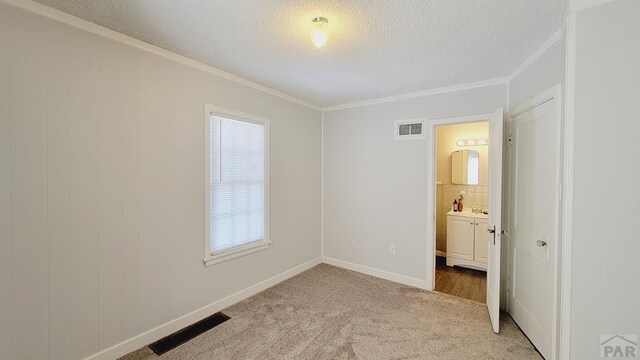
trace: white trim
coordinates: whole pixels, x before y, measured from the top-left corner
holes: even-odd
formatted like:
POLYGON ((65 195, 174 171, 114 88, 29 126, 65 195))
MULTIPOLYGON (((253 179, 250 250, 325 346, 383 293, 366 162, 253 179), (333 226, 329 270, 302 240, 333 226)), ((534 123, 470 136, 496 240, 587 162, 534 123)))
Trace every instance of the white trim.
POLYGON ((511 81, 521 73, 539 58, 561 40, 563 36, 565 31, 563 26, 562 28, 558 30, 537 49, 524 61, 510 73, 508 77, 509 81, 511 81))
MULTIPOLYGON (((564 150, 559 150, 556 156, 557 163, 556 174, 556 182, 555 207, 554 211, 555 219, 555 229, 556 247, 554 263, 555 272, 553 280, 553 305, 552 316, 553 320, 552 341, 552 353, 551 360, 559 359, 558 349, 559 331, 559 327, 558 323, 560 303, 559 298, 560 288, 559 290, 561 273, 560 266, 560 250, 562 239, 562 220, 561 213, 563 212, 562 201, 563 165, 562 163, 564 154, 564 150)), ((558 137, 556 143, 558 149, 563 149, 563 140, 562 136, 563 132, 562 91, 562 86, 559 84, 554 87, 556 105, 556 111, 558 119, 557 129, 558 133, 558 137)))
MULTIPOLYGON (((31 0, 0 0, 0 1, 13 6, 95 34, 169 59, 200 70, 286 100, 318 111, 332 111, 416 98, 420 97, 502 84, 506 84, 557 42, 561 39, 564 29, 559 30, 508 76, 487 80, 425 90, 409 93, 384 97, 325 107, 319 106, 294 96, 225 71, 134 38, 47 6, 31 0)), ((614 0, 594 0, 592 6, 600 5, 614 0)))
POLYGON ((324 256, 324 136, 325 126, 324 111, 321 114, 321 186, 320 193, 321 197, 320 202, 320 208, 321 212, 320 217, 320 223, 321 227, 320 232, 320 238, 321 256, 324 256))
MULTIPOLYGON (((532 54, 513 70, 508 76, 492 79, 444 87, 430 89, 409 93, 384 97, 365 100, 349 103, 325 107, 321 111, 326 112, 354 108, 367 106, 416 98, 446 93, 473 89, 477 88, 504 84, 508 87, 510 82, 540 57, 562 39, 565 31, 564 27, 558 30, 548 39, 532 54)), ((507 109, 509 106, 509 89, 507 89, 507 109)))
POLYGON ((104 27, 31 0, 0 0, 0 1, 21 9, 40 15, 112 40, 155 54, 214 75, 283 99, 315 110, 322 111, 321 107, 304 100, 280 91, 206 64, 164 49, 104 27))
POLYGON ((617 0, 571 0, 570 3, 570 10, 573 12, 577 12, 585 9, 602 5, 612 2, 617 0))
POLYGON ((560 281, 559 330, 558 349, 559 359, 570 359, 570 342, 571 324, 570 320, 571 304, 572 254, 573 232, 574 161, 575 126, 576 70, 576 45, 577 17, 576 13, 571 13, 567 20, 566 74, 565 95, 565 107, 563 176, 562 199, 563 217, 561 239, 562 239, 560 265, 559 263, 560 281))
MULTIPOLYGON (((530 110, 544 103, 554 99, 561 100, 560 93, 561 86, 557 84, 530 99, 519 105, 515 107, 509 114, 509 118, 514 118, 520 115, 525 112, 530 110)), ((559 116, 559 120, 563 117, 559 116)))
POLYGON ((203 262, 205 266, 209 266, 266 249, 271 245, 270 234, 270 126, 270 122, 269 118, 242 112, 209 104, 204 104, 204 138, 203 142, 204 146, 204 194, 205 198, 204 219, 204 231, 205 235, 204 240, 204 251, 203 262), (236 247, 217 253, 213 253, 210 247, 210 175, 210 147, 209 130, 211 113, 213 114, 238 120, 258 124, 264 126, 264 150, 265 154, 264 165, 264 202, 265 222, 264 237, 262 240, 236 247))
MULTIPOLYGON (((487 80, 425 90, 409 93, 384 97, 325 107, 319 106, 294 96, 225 71, 134 38, 47 6, 31 0, 0 0, 0 1, 13 6, 95 34, 169 59, 214 75, 286 100, 318 111, 332 111, 410 99, 426 96, 471 89, 508 83, 514 77, 553 45, 560 40, 564 29, 560 29, 526 60, 520 65, 508 76, 487 80)), ((604 3, 612 0, 595 0, 604 3)))
POLYGON ((320 257, 318 257, 272 277, 203 307, 144 332, 140 334, 85 358, 85 360, 107 360, 116 359, 162 338, 235 304, 297 275, 318 265, 322 262, 320 257))
POLYGON ((426 139, 427 135, 425 126, 426 124, 427 118, 417 118, 415 119, 408 119, 396 120, 394 124, 394 138, 396 141, 411 140, 421 140, 426 139), (417 134, 399 135, 399 125, 417 124, 418 123, 422 124, 422 130, 421 134, 417 134))
POLYGON ((443 125, 489 121, 494 113, 480 114, 438 119, 431 119, 426 122, 426 128, 424 129, 427 134, 427 196, 426 200, 427 206, 427 231, 426 248, 427 290, 434 290, 435 286, 435 261, 436 251, 435 247, 436 233, 436 218, 435 199, 437 182, 436 179, 436 143, 435 139, 436 129, 437 125, 443 125))
POLYGON ((511 79, 506 85, 506 96, 505 111, 508 113, 510 110, 510 101, 511 95, 510 97, 511 85, 510 87, 511 81, 514 79, 511 79))
POLYGON ((205 252, 205 256, 203 260, 205 266, 209 266, 254 253, 260 251, 268 249, 272 242, 269 240, 260 240, 240 246, 229 249, 209 256, 205 252))
MULTIPOLYGON (((561 263, 559 253, 563 239, 561 234, 564 227, 560 215, 563 211, 563 205, 561 197, 563 178, 562 169, 561 168, 564 149, 556 153, 556 162, 555 177, 556 187, 554 213, 554 238, 551 243, 556 247, 551 262, 553 268, 552 301, 552 318, 551 322, 552 330, 551 339, 552 343, 551 348, 551 360, 562 358, 558 355, 559 336, 559 309, 561 305, 559 299, 560 287, 560 277, 562 273, 561 263)), ((556 146, 559 150, 563 147, 562 128, 563 121, 562 106, 562 86, 557 84, 521 104, 515 107, 509 115, 509 122, 512 123, 514 118, 526 112, 551 100, 556 100, 555 109, 557 116, 557 120, 556 129, 558 136, 556 140, 556 146)), ((510 248, 507 255, 511 257, 508 262, 509 264, 513 263, 512 253, 510 248)), ((515 271, 512 267, 507 271, 515 271)))
POLYGON ((385 103, 416 98, 433 95, 472 89, 497 85, 502 85, 508 83, 509 79, 508 77, 502 77, 493 79, 463 84, 431 89, 415 92, 366 100, 356 102, 324 107, 321 111, 326 112, 361 107, 385 103))
POLYGON ((322 257, 322 262, 331 265, 345 269, 365 274, 386 280, 414 287, 425 290, 428 290, 427 283, 424 279, 419 279, 378 269, 333 258, 327 257, 322 257))
POLYGON ((435 251, 436 255, 436 256, 441 257, 446 257, 446 252, 440 251, 441 250, 437 250, 435 251))

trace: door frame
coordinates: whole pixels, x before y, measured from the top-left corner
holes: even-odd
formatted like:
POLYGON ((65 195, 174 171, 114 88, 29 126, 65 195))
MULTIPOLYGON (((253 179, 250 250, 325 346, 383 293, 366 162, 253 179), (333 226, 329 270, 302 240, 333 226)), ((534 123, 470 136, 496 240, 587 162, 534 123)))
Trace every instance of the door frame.
MULTIPOLYGON (((566 135, 563 131, 564 122, 563 111, 562 86, 557 84, 518 105, 507 114, 507 133, 505 139, 510 139, 512 135, 514 118, 540 105, 552 100, 556 100, 555 108, 557 120, 556 129, 557 133, 556 148, 560 151, 556 153, 555 184, 556 182, 554 218, 555 251, 553 251, 551 260, 553 277, 552 292, 553 299, 552 318, 552 341, 551 345, 552 351, 551 360, 558 359, 561 341, 560 334, 560 323, 568 319, 568 314, 560 313, 561 299, 561 291, 560 287, 561 275, 564 271, 562 258, 564 247, 562 214, 564 206, 563 192, 565 149, 564 144, 566 135)), ((513 265, 512 240, 507 235, 506 284, 506 311, 510 313, 510 302, 512 285, 513 265)), ((513 180, 508 169, 507 171, 508 191, 507 195, 506 208, 508 231, 512 229, 513 221, 511 209, 512 202, 513 180)), ((511 163, 513 154, 509 146, 507 148, 507 170, 511 163)))
POLYGON ((427 137, 427 206, 427 244, 426 248, 427 256, 426 278, 427 280, 426 289, 430 291, 435 291, 436 264, 435 260, 436 254, 435 244, 436 236, 436 189, 437 185, 436 152, 436 126, 482 122, 488 122, 495 113, 491 113, 487 113, 454 117, 434 119, 428 119, 425 124, 427 137))

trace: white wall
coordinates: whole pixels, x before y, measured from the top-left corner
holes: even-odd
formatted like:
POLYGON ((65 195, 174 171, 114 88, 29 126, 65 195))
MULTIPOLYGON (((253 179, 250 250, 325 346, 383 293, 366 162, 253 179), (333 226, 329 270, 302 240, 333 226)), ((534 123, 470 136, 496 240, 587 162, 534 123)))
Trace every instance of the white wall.
POLYGON ((636 0, 619 0, 609 4, 580 11, 577 16, 576 91, 573 243, 572 264, 571 359, 594 359, 599 357, 600 334, 640 334, 640 291, 638 275, 640 271, 640 244, 637 225, 640 214, 637 207, 640 197, 636 187, 640 180, 640 168, 637 161, 640 124, 637 107, 640 102, 640 71, 638 67, 640 63, 640 3, 636 0))
POLYGON ((402 119, 427 118, 433 119, 491 112, 506 104, 506 85, 496 85, 348 109, 324 112, 324 256, 333 258, 389 272, 413 279, 427 280, 426 244, 427 224, 426 213, 427 199, 426 172, 427 152, 425 140, 407 141, 394 141, 394 121, 402 119), (397 246, 397 255, 389 255, 388 248, 391 243, 397 246))
POLYGON ((548 89, 557 84, 562 84, 564 89, 565 75, 566 39, 564 33, 560 40, 553 45, 545 52, 511 80, 509 84, 509 107, 512 109, 548 89))
MULTIPOLYGON (((321 113, 150 53, 0 4, 0 327, 0 358, 76 359, 86 356, 319 256, 321 113), (275 242, 269 250, 207 268, 202 266, 203 228, 203 182, 202 115, 204 102, 272 118, 271 179, 271 237, 275 242)), ((639 1, 620 0, 578 13, 574 220, 571 351, 574 359, 597 358, 600 333, 640 333, 640 292, 637 285, 639 243, 633 227, 638 211, 621 211, 621 203, 638 204, 640 199, 633 186, 640 181, 640 169, 628 158, 637 152, 636 139, 640 122, 631 105, 640 102, 638 63, 640 59, 639 1)), ((324 113, 324 255, 415 279, 427 279, 426 236, 428 229, 426 198, 426 141, 393 141, 394 120, 420 117, 437 118, 489 112, 505 104, 506 86, 497 85, 324 113), (397 255, 388 255, 388 244, 397 245, 397 255)), ((564 38, 509 82, 510 108, 564 80, 564 38)))
POLYGON ((321 113, 174 61, 0 3, 0 359, 80 359, 248 287, 305 262, 320 256, 321 113), (209 103, 271 118, 271 249, 206 268, 203 264, 204 216, 203 104, 209 103))

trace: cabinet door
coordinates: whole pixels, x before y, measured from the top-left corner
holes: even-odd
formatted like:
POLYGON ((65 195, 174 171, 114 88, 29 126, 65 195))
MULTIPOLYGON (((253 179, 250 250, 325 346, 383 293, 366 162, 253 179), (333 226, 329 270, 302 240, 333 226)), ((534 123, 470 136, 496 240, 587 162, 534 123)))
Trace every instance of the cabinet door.
POLYGON ((447 257, 452 257, 466 260, 473 261, 474 255, 474 219, 470 218, 456 217, 448 217, 447 228, 447 257))
POLYGON ((488 222, 483 219, 481 220, 475 220, 475 244, 474 261, 486 264, 488 263, 488 242, 490 238, 488 231, 488 222))

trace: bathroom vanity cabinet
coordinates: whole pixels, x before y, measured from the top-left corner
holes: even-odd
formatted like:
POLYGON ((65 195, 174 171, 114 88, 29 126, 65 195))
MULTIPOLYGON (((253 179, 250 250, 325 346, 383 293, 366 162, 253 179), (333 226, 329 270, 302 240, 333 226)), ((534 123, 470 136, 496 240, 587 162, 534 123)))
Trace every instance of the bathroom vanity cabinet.
POLYGON ((447 242, 446 253, 448 266, 461 266, 486 271, 488 260, 488 243, 490 236, 488 232, 488 216, 484 214, 477 214, 469 211, 457 212, 450 211, 447 215, 447 242))

